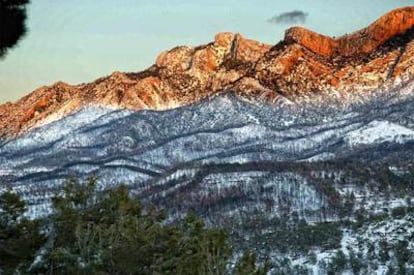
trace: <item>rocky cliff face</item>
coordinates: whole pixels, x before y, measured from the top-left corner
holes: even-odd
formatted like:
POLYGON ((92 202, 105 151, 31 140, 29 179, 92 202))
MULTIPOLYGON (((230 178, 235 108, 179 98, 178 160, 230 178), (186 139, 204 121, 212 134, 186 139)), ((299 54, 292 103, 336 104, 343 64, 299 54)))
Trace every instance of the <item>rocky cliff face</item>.
POLYGON ((308 101, 322 92, 324 96, 341 97, 356 94, 363 98, 365 93, 374 92, 382 87, 391 87, 397 83, 414 79, 414 6, 391 11, 366 28, 337 39, 321 35, 303 28, 295 27, 286 31, 285 39, 274 46, 247 39, 238 34, 230 33, 220 33, 215 36, 214 42, 197 47, 181 46, 160 54, 153 66, 139 73, 125 73, 117 72, 90 83, 73 86, 60 82, 50 86, 41 87, 15 103, 6 103, 0 107, 0 138, 7 138, 15 136, 33 127, 60 118, 81 108, 86 105, 95 105, 138 110, 143 109, 163 110, 193 103, 218 93, 231 91, 244 99, 264 101, 273 104, 290 105, 301 104, 305 98, 308 101))
POLYGON ((298 43, 317 54, 327 57, 344 56, 348 57, 363 54, 369 54, 383 44, 393 38, 399 35, 403 35, 414 25, 413 8, 405 8, 392 11, 382 17, 366 28, 355 32, 351 34, 340 37, 336 39, 315 33, 300 27, 295 27, 286 31, 285 40, 295 43, 298 43))

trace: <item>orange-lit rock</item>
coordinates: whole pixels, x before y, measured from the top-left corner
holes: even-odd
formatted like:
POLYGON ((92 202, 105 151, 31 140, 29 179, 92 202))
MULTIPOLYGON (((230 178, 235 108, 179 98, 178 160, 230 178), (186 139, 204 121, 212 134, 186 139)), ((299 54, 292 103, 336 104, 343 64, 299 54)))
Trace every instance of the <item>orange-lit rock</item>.
POLYGON ((215 36, 214 42, 196 47, 190 46, 181 46, 160 54, 153 66, 139 73, 128 73, 116 72, 93 82, 74 86, 59 82, 51 86, 42 87, 14 103, 6 103, 0 107, 0 138, 12 137, 40 124, 62 117, 90 104, 138 110, 145 109, 163 110, 193 103, 220 92, 233 91, 237 95, 246 99, 291 106, 300 102, 302 97, 312 101, 312 95, 319 92, 332 93, 340 96, 358 91, 372 92, 379 87, 385 85, 392 86, 395 81, 414 80, 414 6, 391 11, 366 28, 335 39, 303 28, 295 27, 286 31, 285 39, 274 46, 264 44, 233 33, 220 33, 215 36))
POLYGON ((372 52, 375 49, 397 35, 401 35, 413 28, 414 22, 414 7, 407 7, 391 11, 374 22, 368 27, 360 30, 348 35, 345 35, 336 39, 316 33, 301 27, 294 27, 286 31, 285 36, 286 43, 297 43, 303 46, 317 54, 327 57, 332 57, 336 55, 349 56, 372 52))
POLYGON ((328 57, 332 56, 334 52, 338 49, 338 42, 334 39, 330 37, 322 35, 301 27, 294 27, 287 30, 285 34, 285 41, 288 43, 296 43, 318 54, 323 56, 328 57))

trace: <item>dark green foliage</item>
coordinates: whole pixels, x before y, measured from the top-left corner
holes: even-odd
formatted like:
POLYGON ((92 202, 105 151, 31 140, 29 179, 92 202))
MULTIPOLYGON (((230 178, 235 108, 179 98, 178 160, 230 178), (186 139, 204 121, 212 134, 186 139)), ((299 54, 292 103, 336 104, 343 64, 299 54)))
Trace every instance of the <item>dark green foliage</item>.
POLYGON ((395 257, 396 257, 397 262, 399 271, 399 274, 406 274, 406 264, 410 262, 411 254, 411 253, 408 248, 409 243, 406 241, 398 241, 394 246, 393 248, 395 257))
POLYGON ((343 203, 337 207, 339 217, 342 219, 346 217, 350 217, 353 212, 354 207, 355 203, 355 196, 353 192, 352 193, 346 194, 344 198, 343 199, 343 203))
POLYGON ((354 229, 362 227, 367 220, 368 220, 368 216, 365 209, 364 208, 360 208, 356 213, 356 218, 355 216, 356 221, 354 225, 354 229))
POLYGON ((354 251, 350 251, 349 258, 350 265, 352 270, 354 273, 355 274, 359 274, 361 270, 364 266, 363 262, 361 261, 363 260, 362 255, 358 254, 357 256, 354 251))
POLYGON ((4 193, 0 197, 0 210, 1 208, 0 225, 3 227, 16 224, 22 216, 26 210, 26 205, 17 194, 16 194, 9 191, 4 193))
POLYGON ((332 180, 324 179, 320 179, 316 180, 314 179, 312 183, 315 187, 317 191, 322 193, 326 195, 329 199, 329 204, 335 207, 337 207, 340 203, 340 196, 336 189, 335 188, 332 182, 332 180))
POLYGON ((386 263, 389 259, 390 258, 389 255, 388 250, 389 252, 389 246, 386 240, 385 239, 381 239, 379 243, 379 254, 380 260, 382 263, 386 263))
POLYGON ((340 242, 342 238, 342 231, 339 223, 320 223, 312 225, 306 223, 296 227, 290 227, 283 229, 278 229, 271 233, 262 237, 262 241, 264 239, 274 247, 277 247, 280 252, 285 253, 290 251, 297 253, 306 253, 312 250, 313 247, 320 247, 324 249, 334 249, 340 247, 340 242))
POLYGON ((391 214, 393 218, 401 218, 405 216, 407 212, 407 211, 406 207, 398 207, 393 209, 392 208, 391 214))
POLYGON ((40 231, 40 221, 31 221, 24 217, 23 215, 26 210, 26 205, 20 198, 18 195, 10 192, 6 192, 0 195, 0 273, 12 273, 17 270, 24 273, 30 266, 36 253, 45 240, 40 231))
POLYGON ((26 19, 26 11, 25 7, 29 2, 29 0, 0 0, 0 57, 4 56, 8 49, 9 49, 16 45, 26 32, 26 27, 25 23, 26 19))
POLYGON ((392 193, 398 196, 405 196, 409 194, 413 194, 414 188, 414 171, 410 170, 402 174, 397 174, 389 170, 387 167, 380 169, 376 172, 378 180, 380 184, 381 191, 392 191, 392 193))
MULTIPOLYGON (((190 214, 180 224, 174 225, 167 224, 165 213, 152 207, 142 207, 139 202, 129 196, 129 191, 124 185, 112 190, 96 192, 96 179, 92 178, 83 185, 71 180, 67 182, 62 193, 53 200, 54 213, 51 218, 50 239, 46 246, 46 251, 43 255, 43 259, 31 270, 34 272, 52 274, 225 274, 232 253, 232 249, 223 230, 206 228, 203 221, 190 214)), ((254 274, 265 274, 268 269, 267 265, 262 268, 256 267, 256 259, 252 256, 241 258, 237 266, 246 268, 254 274)))
MULTIPOLYGON (((92 178, 82 185, 75 180, 68 180, 61 193, 53 199, 53 213, 45 224, 43 231, 48 234, 48 240, 41 235, 41 220, 30 221, 23 217, 26 210, 25 204, 18 195, 8 192, 3 193, 0 198, 0 273, 71 274, 224 274, 228 272, 228 266, 232 251, 225 232, 220 229, 207 229, 203 221, 190 214, 180 223, 176 225, 167 224, 165 213, 152 207, 143 208, 139 201, 131 198, 128 190, 124 185, 112 190, 96 192, 97 180, 92 178), (40 252, 38 260, 34 261, 36 252, 40 252)), ((266 274, 270 267, 267 263, 262 267, 256 267, 256 256, 246 253, 236 265, 238 270, 234 274, 266 274)))
POLYGON ((315 252, 311 252, 308 256, 308 260, 312 265, 313 263, 313 265, 317 263, 317 254, 316 256, 315 252))
POLYGON ((339 247, 342 236, 342 232, 340 228, 339 224, 333 223, 318 223, 318 224, 299 227, 297 229, 290 232, 287 237, 284 241, 288 244, 296 248, 300 251, 306 251, 315 246, 321 247, 325 249, 333 249, 339 247))
POLYGON ((376 258, 375 246, 372 242, 368 242, 367 247, 368 247, 367 251, 367 255, 369 260, 372 261, 376 258))
POLYGON ((242 257, 239 260, 234 270, 234 275, 266 275, 268 271, 270 266, 270 262, 265 262, 264 266, 259 268, 256 264, 257 259, 255 254, 245 253, 244 253, 242 257))
POLYGON ((339 250, 336 254, 334 258, 333 256, 330 266, 330 268, 337 271, 337 272, 341 271, 345 268, 347 263, 347 259, 345 255, 342 251, 343 250, 339 250))

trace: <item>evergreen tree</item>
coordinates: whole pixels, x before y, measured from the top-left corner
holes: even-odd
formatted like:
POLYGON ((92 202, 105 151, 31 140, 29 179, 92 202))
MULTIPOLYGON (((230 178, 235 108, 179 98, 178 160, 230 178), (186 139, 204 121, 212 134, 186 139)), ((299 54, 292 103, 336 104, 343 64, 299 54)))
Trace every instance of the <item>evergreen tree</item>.
POLYGON ((5 272, 3 273, 10 274, 16 272, 26 272, 29 268, 33 261, 36 253, 44 242, 44 237, 40 232, 40 221, 32 221, 23 216, 26 211, 26 205, 17 194, 8 191, 0 195, 0 273, 5 272))
MULTIPOLYGON (((84 185, 72 180, 66 183, 62 193, 57 196, 53 201, 54 212, 51 218, 50 233, 50 241, 47 246, 42 260, 36 267, 35 271, 41 273, 62 274, 224 274, 228 273, 228 264, 233 251, 223 230, 206 228, 204 222, 191 214, 178 224, 167 224, 165 212, 158 210, 154 207, 142 207, 139 201, 130 197, 127 187, 121 186, 113 190, 97 192, 96 187, 96 179, 91 178, 84 185)), ((256 260, 255 256, 244 256, 238 265, 238 274, 265 274, 268 267, 258 268, 255 264, 256 260), (249 273, 240 273, 244 268, 249 273)))
POLYGON ((266 261, 262 267, 256 265, 257 260, 255 254, 251 254, 246 252, 243 255, 240 259, 236 265, 234 272, 235 275, 266 275, 270 268, 270 263, 266 261))

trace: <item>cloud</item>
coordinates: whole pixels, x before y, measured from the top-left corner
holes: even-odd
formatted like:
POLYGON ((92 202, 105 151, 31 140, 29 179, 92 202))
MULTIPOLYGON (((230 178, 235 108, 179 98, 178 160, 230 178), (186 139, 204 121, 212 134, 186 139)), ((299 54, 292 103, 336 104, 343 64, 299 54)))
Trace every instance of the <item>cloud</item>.
POLYGON ((305 23, 308 15, 309 14, 299 10, 293 10, 295 11, 286 12, 279 14, 275 15, 275 16, 268 20, 268 22, 276 24, 284 24, 301 23, 305 23))

